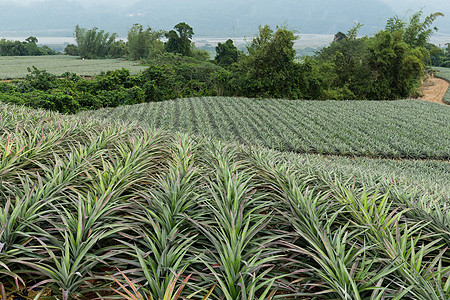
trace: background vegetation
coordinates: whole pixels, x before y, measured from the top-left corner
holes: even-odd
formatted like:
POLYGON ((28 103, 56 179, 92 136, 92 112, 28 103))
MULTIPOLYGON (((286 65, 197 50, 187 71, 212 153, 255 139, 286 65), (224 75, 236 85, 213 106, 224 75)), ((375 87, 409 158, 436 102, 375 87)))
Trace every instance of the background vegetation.
POLYGON ((36 37, 30 36, 26 40, 22 42, 18 41, 14 41, 3 39, 0 40, 0 56, 33 56, 50 55, 54 55, 58 54, 47 46, 37 46, 38 40, 36 37))
MULTIPOLYGON (((418 11, 407 22, 395 17, 388 19, 385 29, 370 37, 357 37, 361 25, 357 24, 346 34, 339 32, 331 45, 321 50, 313 57, 308 57, 299 63, 295 58, 294 42, 297 38, 294 32, 284 27, 272 29, 268 26, 261 26, 257 35, 249 44, 245 52, 239 52, 230 40, 216 47, 216 56, 213 62, 208 61, 208 55, 195 48, 190 41, 195 31, 186 22, 175 25, 174 29, 164 34, 168 39, 163 48, 159 38, 164 33, 147 28, 144 32, 142 25, 137 24, 128 32, 132 40, 132 49, 128 54, 130 58, 147 60, 150 65, 168 68, 167 73, 173 73, 178 81, 185 71, 177 62, 181 57, 193 57, 189 62, 191 73, 204 72, 209 69, 208 74, 198 74, 193 82, 197 91, 203 90, 205 95, 211 95, 212 84, 216 87, 217 95, 229 95, 251 97, 266 97, 296 99, 367 99, 380 100, 405 98, 415 92, 424 73, 425 65, 432 55, 428 41, 435 29, 431 24, 443 14, 435 13, 422 18, 422 11, 418 11), (218 68, 204 68, 209 64, 217 64, 218 68), (180 56, 171 57, 166 53, 173 53, 180 56)), ((80 44, 86 44, 83 39, 90 41, 89 30, 80 30, 86 35, 78 34, 80 28, 76 27, 76 35, 80 37, 80 44)), ((106 49, 99 44, 91 49, 106 49)), ((191 96, 188 91, 183 97, 191 96)), ((98 41, 106 40, 99 37, 98 41)), ((81 56, 88 57, 80 52, 81 56)))
MULTIPOLYGON (((407 21, 394 17, 388 20, 385 29, 370 37, 357 37, 361 25, 357 24, 345 34, 339 31, 331 44, 314 55, 298 61, 293 46, 297 37, 293 31, 285 27, 278 27, 274 30, 267 26, 260 26, 258 34, 247 46, 246 51, 239 51, 230 40, 216 47, 217 56, 211 61, 208 52, 197 49, 191 40, 194 33, 194 29, 184 22, 178 24, 169 32, 157 31, 135 24, 128 32, 129 42, 116 41, 116 33, 110 34, 96 28, 88 29, 76 26, 74 33, 78 44, 66 46, 66 53, 84 58, 125 57, 145 62, 149 67, 143 74, 133 76, 124 71, 120 76, 108 75, 101 78, 100 87, 108 80, 108 98, 114 97, 122 100, 99 99, 86 101, 84 97, 84 86, 94 86, 98 83, 86 83, 75 75, 77 84, 71 84, 69 79, 53 79, 52 83, 35 84, 24 89, 19 85, 8 90, 8 97, 4 96, 5 102, 20 103, 50 109, 56 109, 60 112, 73 113, 79 110, 138 103, 143 99, 148 102, 187 97, 204 96, 235 96, 292 99, 339 100, 367 99, 374 100, 404 99, 415 93, 424 75, 426 63, 430 58, 430 52, 427 48, 429 38, 434 31, 432 24, 442 13, 435 13, 423 18, 420 10, 407 21), (136 93, 145 95, 133 101, 123 99, 129 96, 118 95, 131 88, 136 93), (62 100, 54 95, 66 89, 69 98, 62 100), (53 101, 61 102, 67 100, 71 101, 62 109, 60 104, 47 104, 53 101), (159 39, 164 35, 168 38, 165 44, 159 39), (33 101, 28 95, 19 95, 32 92, 33 101), (44 90, 38 86, 49 86, 44 90), (17 98, 25 98, 21 103, 17 98)), ((90 89, 89 94, 98 94, 90 89)))

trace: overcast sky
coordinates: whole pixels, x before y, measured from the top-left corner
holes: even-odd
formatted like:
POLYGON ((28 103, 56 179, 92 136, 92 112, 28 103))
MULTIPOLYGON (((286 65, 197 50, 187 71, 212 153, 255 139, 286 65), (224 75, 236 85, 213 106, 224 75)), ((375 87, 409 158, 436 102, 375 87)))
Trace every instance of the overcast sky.
MULTIPOLYGON (((80 3, 86 6, 91 6, 97 4, 113 4, 117 5, 132 4, 138 1, 139 0, 70 0, 68 1, 76 2, 80 3)), ((18 4, 27 5, 32 2, 44 2, 47 0, 0 0, 0 3, 14 3, 18 4)))
POLYGON ((116 32, 123 37, 132 24, 138 23, 158 29, 169 29, 179 22, 186 22, 194 27, 196 35, 211 36, 245 36, 254 34, 260 24, 278 25, 284 22, 303 33, 321 33, 330 34, 340 31, 347 31, 356 21, 364 24, 360 34, 372 34, 383 28, 388 18, 397 15, 405 20, 422 8, 425 15, 438 11, 443 12, 447 17, 437 19, 435 24, 441 32, 450 34, 450 0, 274 0, 76 0, 0 0, 0 32, 5 36, 25 36, 29 35, 44 36, 71 36, 76 23, 85 28, 99 27, 109 32, 116 32))
MULTIPOLYGON (((416 11, 418 7, 419 8, 425 8, 425 10, 438 10, 450 16, 450 11, 445 11, 450 9, 450 1, 440 0, 381 0, 381 1, 389 4, 389 5, 400 13, 404 13, 409 9, 416 11)), ((113 4, 123 6, 131 5, 139 0, 68 0, 71 1, 80 3, 85 6, 89 6, 103 4, 113 4)), ((0 3, 15 3, 19 4, 26 5, 32 2, 43 2, 48 0, 0 0, 0 3)), ((340 0, 336 0, 337 2, 340 0)))

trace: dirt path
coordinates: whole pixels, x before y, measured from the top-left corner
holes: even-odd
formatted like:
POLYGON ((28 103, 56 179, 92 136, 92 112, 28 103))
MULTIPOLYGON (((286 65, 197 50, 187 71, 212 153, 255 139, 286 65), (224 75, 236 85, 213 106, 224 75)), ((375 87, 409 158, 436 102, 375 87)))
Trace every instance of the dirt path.
POLYGON ((419 92, 424 95, 423 96, 418 98, 420 100, 428 101, 437 103, 444 104, 443 99, 449 87, 449 83, 445 80, 440 78, 432 77, 431 77, 427 79, 419 90, 419 92))

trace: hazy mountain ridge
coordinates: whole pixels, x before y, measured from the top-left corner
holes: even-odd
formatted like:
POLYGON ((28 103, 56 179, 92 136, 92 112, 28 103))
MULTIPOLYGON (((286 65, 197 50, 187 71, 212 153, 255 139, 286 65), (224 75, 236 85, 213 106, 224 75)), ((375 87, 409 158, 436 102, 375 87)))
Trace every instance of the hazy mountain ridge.
MULTIPOLYGON (((321 0, 317 1, 303 0, 251 0, 245 1, 231 0, 227 1, 207 0, 187 1, 183 0, 163 1, 137 1, 119 4, 91 3, 89 7, 83 2, 50 0, 43 2, 32 2, 27 6, 6 2, 0 2, 0 34, 17 35, 21 32, 38 35, 72 35, 73 28, 77 24, 83 27, 97 27, 125 36, 128 29, 135 23, 139 23, 150 26, 155 29, 170 29, 179 22, 186 22, 192 26, 197 36, 246 36, 253 35, 257 30, 258 25, 268 24, 272 26, 285 24, 301 33, 326 33, 331 34, 340 31, 346 31, 353 26, 355 21, 364 24, 361 33, 370 34, 384 27, 387 18, 397 14, 389 5, 381 0, 362 0, 356 3, 351 0, 321 0)), ((450 32, 450 24, 446 29, 441 28, 441 32, 450 32)))

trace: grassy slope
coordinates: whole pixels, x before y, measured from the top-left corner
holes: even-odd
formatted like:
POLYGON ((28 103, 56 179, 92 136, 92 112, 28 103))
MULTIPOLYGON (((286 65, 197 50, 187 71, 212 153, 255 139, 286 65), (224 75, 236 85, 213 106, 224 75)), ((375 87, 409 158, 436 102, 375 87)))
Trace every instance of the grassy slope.
POLYGON ((252 99, 218 97, 186 99, 121 107, 84 113, 90 116, 133 122, 163 129, 169 129, 215 137, 224 141, 263 146, 282 151, 293 151, 299 153, 314 153, 338 155, 396 158, 421 158, 450 159, 450 108, 415 100, 393 101, 355 101, 351 102, 325 101, 256 100, 252 99))
POLYGON ((20 78, 24 78, 28 73, 27 68, 35 66, 39 69, 45 70, 58 76, 66 72, 72 72, 84 76, 92 76, 100 73, 104 71, 113 70, 124 68, 129 69, 131 73, 138 73, 146 68, 135 62, 125 61, 117 59, 82 60, 78 57, 62 55, 56 56, 8 57, 0 57, 0 80, 20 78))
MULTIPOLYGON (((434 68, 438 70, 438 73, 435 75, 438 77, 445 79, 450 82, 450 68, 436 67, 434 68)), ((449 89, 444 97, 443 101, 448 104, 450 105, 450 89, 449 89)))

